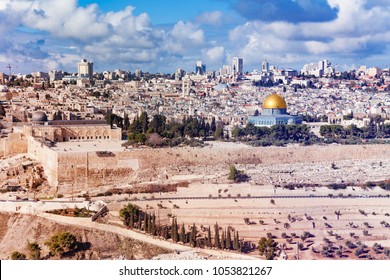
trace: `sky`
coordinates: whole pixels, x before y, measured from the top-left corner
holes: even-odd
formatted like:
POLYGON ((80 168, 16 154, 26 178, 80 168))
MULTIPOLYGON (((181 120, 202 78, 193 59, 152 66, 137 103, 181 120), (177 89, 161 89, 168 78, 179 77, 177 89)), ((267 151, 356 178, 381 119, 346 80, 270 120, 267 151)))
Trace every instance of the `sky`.
POLYGON ((194 71, 196 61, 200 60, 207 65, 207 70, 217 70, 227 63, 231 65, 232 57, 237 56, 244 58, 244 72, 261 68, 261 61, 266 58, 270 64, 283 68, 293 68, 299 70, 307 63, 328 59, 339 70, 355 69, 362 65, 388 68, 390 53, 390 1, 386 0, 201 0, 193 1, 159 0, 0 0, 0 72, 8 72, 7 64, 11 64, 13 73, 29 73, 36 71, 64 70, 70 72, 77 72, 77 62, 84 58, 94 62, 94 71, 112 71, 116 69, 128 70, 133 72, 137 69, 150 72, 173 73, 178 67, 188 71, 194 71))

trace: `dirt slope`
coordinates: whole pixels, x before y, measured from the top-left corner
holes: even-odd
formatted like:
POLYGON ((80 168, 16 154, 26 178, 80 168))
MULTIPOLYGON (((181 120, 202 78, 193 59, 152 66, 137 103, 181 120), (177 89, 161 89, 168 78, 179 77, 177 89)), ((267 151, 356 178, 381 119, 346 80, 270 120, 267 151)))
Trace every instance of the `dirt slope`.
POLYGON ((38 242, 42 248, 42 257, 48 256, 48 248, 44 245, 45 241, 55 234, 62 231, 68 231, 77 236, 79 241, 88 249, 76 254, 66 257, 70 259, 149 259, 160 254, 169 253, 169 251, 161 248, 130 239, 111 233, 93 229, 80 228, 73 226, 63 225, 35 216, 18 214, 0 213, 0 259, 4 260, 9 259, 12 252, 17 251, 24 252, 28 257, 28 252, 26 249, 27 242, 38 242))

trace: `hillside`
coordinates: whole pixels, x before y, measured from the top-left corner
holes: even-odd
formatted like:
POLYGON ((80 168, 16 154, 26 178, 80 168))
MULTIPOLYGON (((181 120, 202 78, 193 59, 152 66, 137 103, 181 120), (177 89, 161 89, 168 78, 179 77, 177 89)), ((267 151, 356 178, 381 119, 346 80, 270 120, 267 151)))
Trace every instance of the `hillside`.
MULTIPOLYGON (((48 257, 48 248, 43 243, 57 232, 68 231, 77 236, 78 240, 82 244, 83 250, 75 254, 66 257, 66 259, 88 259, 92 260, 109 259, 150 259, 158 255, 169 253, 170 251, 138 241, 127 238, 112 233, 94 229, 89 229, 67 225, 63 225, 35 216, 18 214, 0 213, 0 259, 4 260, 10 258, 12 251, 20 251, 28 256, 28 252, 26 248, 27 241, 36 242, 42 247, 42 257, 48 257)), ((58 257, 49 257, 49 259, 58 259, 58 257)))

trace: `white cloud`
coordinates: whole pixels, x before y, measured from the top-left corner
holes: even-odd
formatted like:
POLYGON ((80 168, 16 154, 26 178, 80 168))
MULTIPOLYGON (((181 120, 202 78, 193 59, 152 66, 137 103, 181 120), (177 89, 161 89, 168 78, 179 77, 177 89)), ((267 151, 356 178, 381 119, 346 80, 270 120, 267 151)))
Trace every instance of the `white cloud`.
MULTIPOLYGON (((118 62, 130 69, 133 64, 150 65, 161 68, 193 67, 194 60, 203 60, 217 68, 233 55, 243 57, 246 65, 259 65, 262 58, 266 57, 271 62, 291 63, 302 64, 325 57, 337 59, 371 57, 379 61, 390 54, 390 50, 386 46, 390 41, 390 4, 388 0, 328 0, 330 7, 338 9, 337 18, 327 22, 306 22, 294 23, 278 21, 273 22, 250 21, 230 28, 235 21, 228 21, 232 18, 219 11, 202 13, 192 21, 180 21, 171 26, 153 26, 147 13, 135 14, 135 7, 129 6, 117 12, 102 12, 96 4, 80 7, 77 0, 0 0, 0 56, 8 58, 12 53, 16 61, 29 61, 43 67, 71 66, 70 71, 75 68, 75 64, 82 56, 94 61, 96 66, 100 65, 117 67, 118 62), (40 39, 45 39, 44 43, 34 46, 40 39)), ((298 0, 307 3, 310 8, 310 1, 298 0)))
POLYGON ((173 38, 178 40, 182 42, 186 41, 190 43, 200 44, 203 43, 204 39, 204 31, 194 24, 190 22, 184 23, 183 21, 179 21, 173 28, 170 34, 173 38))
POLYGON ((328 0, 329 5, 333 8, 338 8, 338 13, 337 18, 328 22, 303 22, 299 23, 275 22, 267 22, 253 21, 237 26, 229 32, 229 38, 232 43, 237 45, 241 55, 248 61, 252 61, 257 60, 262 57, 268 57, 281 60, 286 59, 291 60, 301 61, 313 56, 324 56, 328 55, 344 59, 343 55, 353 56, 354 54, 367 52, 370 55, 375 55, 370 53, 370 45, 374 44, 386 44, 390 42, 390 20, 390 4, 388 1, 376 1, 352 0, 348 1, 342 0, 328 0), (379 2, 383 5, 378 6, 379 2))
POLYGON ((196 22, 200 24, 205 24, 214 26, 218 26, 222 24, 222 16, 223 16, 222 12, 218 11, 215 11, 211 12, 207 12, 203 13, 196 18, 196 22))
POLYGON ((222 63, 225 58, 225 48, 222 46, 218 46, 214 47, 204 50, 204 53, 209 61, 212 63, 214 63, 218 62, 222 63))

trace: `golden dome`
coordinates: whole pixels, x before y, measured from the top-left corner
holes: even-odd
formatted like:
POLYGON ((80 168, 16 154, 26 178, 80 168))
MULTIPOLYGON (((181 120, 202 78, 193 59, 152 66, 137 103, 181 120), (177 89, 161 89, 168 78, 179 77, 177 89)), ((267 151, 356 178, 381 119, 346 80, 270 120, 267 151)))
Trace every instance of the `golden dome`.
POLYGON ((284 98, 277 94, 272 94, 267 97, 263 103, 262 108, 265 109, 286 109, 287 107, 287 105, 284 99, 284 98))

